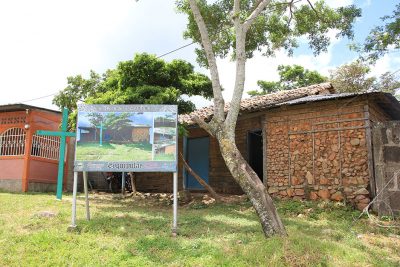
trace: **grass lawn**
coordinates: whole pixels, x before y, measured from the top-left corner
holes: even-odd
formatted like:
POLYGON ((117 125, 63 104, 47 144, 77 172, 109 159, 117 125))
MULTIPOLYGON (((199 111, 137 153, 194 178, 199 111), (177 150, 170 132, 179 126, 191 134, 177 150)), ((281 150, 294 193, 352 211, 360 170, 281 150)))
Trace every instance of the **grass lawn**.
POLYGON ((264 238, 256 216, 249 202, 234 204, 218 204, 206 206, 199 201, 179 208, 179 236, 175 238, 170 236, 172 209, 168 200, 159 199, 143 200, 131 197, 122 199, 115 195, 91 195, 92 221, 84 221, 84 201, 81 195, 78 200, 78 230, 71 232, 66 231, 70 222, 71 206, 71 195, 64 196, 62 201, 56 201, 54 195, 38 194, 20 194, 0 193, 0 245, 1 249, 0 266, 400 266, 400 228, 380 228, 372 224, 365 218, 353 221, 360 213, 339 205, 291 201, 277 203, 279 211, 289 234, 287 238, 276 237, 268 239, 264 238), (51 211, 57 214, 53 217, 45 217, 37 215, 43 211, 51 211))
POLYGON ((80 160, 83 161, 87 160, 94 161, 129 161, 152 160, 152 145, 147 143, 127 144, 123 144, 105 143, 101 146, 97 143, 78 143, 76 150, 76 160, 80 160))

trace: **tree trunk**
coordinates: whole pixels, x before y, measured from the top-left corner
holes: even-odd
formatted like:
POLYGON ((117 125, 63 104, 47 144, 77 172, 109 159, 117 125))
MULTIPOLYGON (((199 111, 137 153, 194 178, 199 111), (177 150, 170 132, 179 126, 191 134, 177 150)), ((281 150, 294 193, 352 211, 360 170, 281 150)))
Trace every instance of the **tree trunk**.
POLYGON ((270 4, 271 0, 262 0, 256 1, 254 8, 249 17, 242 24, 240 15, 241 11, 240 5, 241 1, 235 0, 231 19, 233 23, 236 36, 235 56, 236 60, 236 73, 234 91, 226 117, 224 112, 222 92, 219 80, 218 68, 213 50, 213 45, 209 37, 206 24, 201 13, 196 0, 189 0, 190 7, 198 28, 201 38, 202 47, 205 52, 213 83, 212 82, 214 97, 214 115, 209 123, 195 116, 191 118, 211 135, 216 137, 220 146, 220 150, 225 162, 233 177, 250 199, 260 219, 265 236, 268 237, 275 235, 286 235, 285 229, 278 215, 271 198, 266 191, 265 187, 256 174, 244 159, 236 146, 235 139, 235 129, 238 116, 240 109, 240 104, 244 88, 245 76, 246 51, 245 47, 247 32, 258 15, 270 4))
POLYGON ((284 226, 281 221, 276 209, 271 198, 267 192, 265 187, 257 175, 243 157, 233 141, 225 137, 218 138, 221 153, 231 174, 236 181, 247 195, 252 203, 254 208, 260 219, 263 231, 266 237, 270 237, 274 235, 286 235, 286 231, 284 226))
POLYGON ((212 187, 207 184, 196 172, 190 167, 183 157, 184 156, 180 153, 179 153, 183 164, 185 167, 190 173, 210 194, 217 202, 221 202, 221 197, 214 191, 212 187))

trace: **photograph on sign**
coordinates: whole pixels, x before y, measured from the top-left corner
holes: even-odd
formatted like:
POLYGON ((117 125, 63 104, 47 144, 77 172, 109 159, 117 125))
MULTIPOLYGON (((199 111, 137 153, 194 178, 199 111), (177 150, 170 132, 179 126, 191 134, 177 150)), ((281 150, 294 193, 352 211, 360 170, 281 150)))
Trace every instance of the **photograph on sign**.
POLYGON ((156 106, 144 105, 79 105, 78 109, 75 160, 75 170, 80 171, 174 171, 176 167, 177 116, 176 107, 171 110, 171 106, 161 105, 156 106))

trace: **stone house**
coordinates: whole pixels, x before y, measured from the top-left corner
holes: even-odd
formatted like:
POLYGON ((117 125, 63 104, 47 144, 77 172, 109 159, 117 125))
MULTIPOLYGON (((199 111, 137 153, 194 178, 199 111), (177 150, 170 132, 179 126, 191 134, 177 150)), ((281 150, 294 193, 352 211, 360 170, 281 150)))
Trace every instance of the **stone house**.
POLYGON ((60 112, 28 105, 20 104, 0 105, 0 188, 6 190, 19 192, 36 191, 55 191, 56 185, 59 154, 60 141, 58 137, 36 135, 36 130, 46 130, 57 131, 61 122, 62 116, 60 112))
MULTIPOLYGON (((269 193, 278 198, 346 200, 361 209, 365 207, 376 194, 376 184, 374 173, 373 145, 371 134, 371 124, 378 122, 400 119, 400 104, 392 95, 380 92, 352 94, 335 94, 332 84, 324 83, 303 88, 250 98, 242 100, 241 109, 236 128, 236 143, 241 152, 266 186, 269 193)), ((211 119, 213 112, 212 107, 198 109, 192 113, 179 116, 179 122, 188 125, 188 136, 179 139, 178 146, 180 151, 194 170, 219 193, 242 193, 240 188, 233 179, 223 161, 216 139, 211 137, 191 120, 191 116, 195 115, 207 121, 211 119)), ((172 190, 172 174, 137 173, 137 190, 166 192, 172 190)), ((182 169, 182 165, 179 161, 179 187, 197 191, 203 189, 192 176, 182 169)))
POLYGON ((134 142, 150 142, 150 130, 151 126, 145 125, 136 125, 132 126, 132 132, 131 134, 133 143, 134 142))

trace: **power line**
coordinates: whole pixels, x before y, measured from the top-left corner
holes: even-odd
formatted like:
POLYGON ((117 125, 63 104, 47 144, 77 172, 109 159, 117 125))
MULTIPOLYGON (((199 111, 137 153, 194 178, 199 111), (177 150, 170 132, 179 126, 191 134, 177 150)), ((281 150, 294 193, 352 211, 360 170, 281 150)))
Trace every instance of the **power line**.
POLYGON ((41 99, 52 96, 56 95, 58 93, 54 93, 44 96, 31 99, 23 101, 20 102, 22 103, 30 102, 32 101, 41 99))
MULTIPOLYGON (((292 6, 290 5, 303 1, 301 0, 294 0, 288 3, 287 2, 279 3, 272 5, 269 6, 269 8, 273 7, 272 8, 274 9, 266 9, 264 10, 267 11, 267 13, 270 13, 277 10, 279 5, 287 5, 292 6)), ((190 46, 196 43, 196 41, 194 41, 192 42, 187 44, 179 47, 170 51, 160 55, 155 57, 158 59, 173 53, 190 46)), ((33 101, 45 98, 56 95, 58 93, 53 93, 48 95, 35 98, 23 101, 22 101, 19 103, 24 103, 33 101)), ((400 71, 400 68, 389 75, 389 77, 394 75, 395 74, 400 71)), ((230 27, 226 27, 228 28, 222 28, 217 34, 222 32, 223 31, 230 27)), ((396 51, 396 52, 400 52, 400 51, 396 51)))
MULTIPOLYGON (((163 54, 160 54, 162 55, 156 57, 157 59, 173 53, 180 50, 190 46, 196 43, 196 41, 194 41, 190 43, 177 48, 163 54)), ((21 103, 24 103, 33 101, 45 98, 56 95, 58 93, 55 93, 36 98, 23 101, 19 102, 21 103)), ((287 5, 288 3, 284 2, 286 3, 278 3, 274 5, 268 6, 276 9, 271 9, 267 10, 266 8, 267 13, 270 13, 277 10, 277 7, 284 4, 287 5)), ((290 3, 290 5, 299 2, 303 0, 295 0, 290 3)), ((222 28, 219 32, 219 33, 227 29, 222 28)))
MULTIPOLYGON (((187 44, 170 51, 165 53, 161 55, 156 57, 157 59, 173 53, 178 51, 182 49, 192 45, 196 43, 194 42, 190 42, 192 43, 187 44)), ((20 103, 24 103, 33 101, 45 98, 56 95, 58 93, 53 93, 51 94, 35 98, 22 101, 20 101, 20 103)))
POLYGON ((193 42, 182 46, 178 48, 173 50, 161 55, 156 57, 157 59, 165 56, 175 52, 182 49, 192 45, 196 43, 193 41, 193 42))

